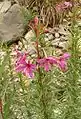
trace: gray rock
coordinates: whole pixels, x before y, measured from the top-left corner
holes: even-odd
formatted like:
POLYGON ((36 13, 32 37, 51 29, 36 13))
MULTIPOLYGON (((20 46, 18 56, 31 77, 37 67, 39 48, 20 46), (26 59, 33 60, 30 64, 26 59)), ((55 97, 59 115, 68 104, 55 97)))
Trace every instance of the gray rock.
POLYGON ((24 18, 22 14, 21 13, 21 8, 18 4, 14 4, 8 11, 6 14, 5 13, 2 19, 0 22, 0 41, 5 42, 9 41, 13 41, 17 39, 17 37, 23 36, 22 35, 24 31, 24 27, 23 20, 24 18))

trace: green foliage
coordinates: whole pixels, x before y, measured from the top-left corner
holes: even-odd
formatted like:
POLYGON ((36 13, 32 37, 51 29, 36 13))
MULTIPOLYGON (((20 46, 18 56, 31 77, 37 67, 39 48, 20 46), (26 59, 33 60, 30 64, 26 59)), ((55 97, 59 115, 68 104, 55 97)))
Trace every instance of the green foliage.
POLYGON ((22 7, 21 12, 24 18, 24 22, 23 20, 24 26, 26 26, 27 27, 29 22, 37 15, 39 14, 35 11, 34 13, 33 10, 29 8, 27 9, 24 7, 22 7))
MULTIPOLYGON (((69 40, 70 44, 70 48, 71 47, 69 51, 71 55, 71 57, 68 63, 68 70, 65 72, 59 71, 57 67, 52 68, 52 71, 46 72, 42 69, 40 69, 40 73, 38 73, 36 72, 35 78, 32 80, 27 79, 27 77, 25 77, 21 74, 17 74, 14 70, 14 64, 13 66, 12 61, 13 57, 11 55, 11 49, 7 47, 1 47, 0 49, 2 53, 4 54, 0 55, 0 98, 2 99, 3 105, 3 111, 4 119, 52 119, 81 119, 81 67, 80 44, 79 44, 81 39, 80 38, 81 29, 78 27, 77 28, 77 23, 74 21, 76 20, 75 17, 76 14, 74 12, 73 17, 73 18, 71 30, 71 36, 69 40)), ((44 41, 43 40, 44 35, 43 37, 40 37, 40 45, 42 45, 44 51, 45 46, 46 48, 44 54, 49 54, 48 49, 44 41)), ((28 18, 27 21, 29 20, 28 18)))

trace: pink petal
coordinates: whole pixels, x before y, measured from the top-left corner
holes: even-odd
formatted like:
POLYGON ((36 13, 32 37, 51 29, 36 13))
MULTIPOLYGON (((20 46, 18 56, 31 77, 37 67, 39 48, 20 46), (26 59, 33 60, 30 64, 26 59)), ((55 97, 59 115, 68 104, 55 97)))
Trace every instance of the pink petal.
POLYGON ((29 71, 29 76, 27 77, 31 78, 34 78, 34 73, 31 71, 29 71))
POLYGON ((51 65, 49 63, 45 63, 44 67, 45 71, 47 71, 51 70, 51 65))
POLYGON ((49 59, 49 63, 52 64, 57 64, 57 59, 55 57, 49 56, 51 57, 46 58, 49 59))
POLYGON ((33 78, 34 77, 34 73, 33 73, 36 68, 36 65, 32 64, 31 65, 29 61, 28 64, 27 64, 25 69, 23 73, 30 78, 33 78))
POLYGON ((62 57, 66 60, 70 58, 70 54, 68 53, 64 53, 62 57))
POLYGON ((46 58, 41 58, 43 59, 38 59, 37 63, 42 64, 45 62, 46 58))
POLYGON ((29 78, 33 78, 34 76, 33 70, 32 70, 30 66, 30 68, 26 67, 23 72, 23 74, 27 76, 29 78))
POLYGON ((23 65, 20 65, 16 66, 16 71, 18 72, 22 72, 25 68, 25 66, 23 65))
POLYGON ((64 2, 64 6, 65 4, 67 8, 69 7, 73 7, 72 6, 71 2, 64 2))
POLYGON ((63 60, 62 60, 58 62, 58 65, 61 70, 64 71, 67 69, 67 63, 63 60))

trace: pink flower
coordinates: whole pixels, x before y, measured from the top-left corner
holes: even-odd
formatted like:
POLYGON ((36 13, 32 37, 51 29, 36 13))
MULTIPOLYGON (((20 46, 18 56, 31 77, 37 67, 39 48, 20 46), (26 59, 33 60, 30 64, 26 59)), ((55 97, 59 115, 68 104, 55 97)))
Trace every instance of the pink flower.
POLYGON ((66 71, 67 69, 67 64, 65 60, 61 59, 59 59, 57 63, 59 67, 62 71, 66 71))
POLYGON ((72 3, 70 2, 66 2, 65 0, 64 4, 64 8, 67 8, 72 7, 72 3))
POLYGON ((57 63, 55 58, 54 58, 50 56, 50 57, 39 59, 37 62, 41 68, 42 66, 46 72, 47 71, 51 70, 51 67, 52 65, 57 63))
POLYGON ((19 72, 23 73, 25 76, 28 76, 28 78, 33 78, 34 77, 34 73, 33 73, 36 68, 36 65, 35 64, 31 64, 30 61, 26 62, 27 61, 23 62, 23 64, 20 63, 20 64, 16 66, 16 71, 19 72))
POLYGON ((62 12, 66 9, 72 7, 72 3, 70 2, 65 2, 67 1, 57 4, 55 8, 57 12, 62 12))
POLYGON ((24 63, 26 59, 27 53, 23 53, 17 50, 16 49, 17 57, 16 66, 20 64, 23 64, 24 63))
POLYGON ((31 28, 33 28, 35 31, 37 29, 39 22, 39 20, 37 16, 35 16, 33 20, 31 20, 29 24, 31 28))
POLYGON ((36 65, 35 64, 31 64, 29 60, 28 62, 26 59, 26 55, 28 55, 26 53, 22 53, 18 51, 17 52, 17 56, 16 67, 16 71, 19 72, 23 73, 25 75, 29 77, 27 78, 33 78, 34 77, 34 73, 33 73, 36 68, 36 65))
POLYGON ((57 59, 57 64, 62 71, 66 71, 67 69, 67 60, 70 58, 70 54, 66 53, 65 53, 57 59))
POLYGON ((70 58, 70 54, 69 53, 65 53, 60 57, 66 60, 70 58))
POLYGON ((66 71, 67 69, 67 60, 69 59, 70 55, 71 54, 65 53, 61 56, 59 57, 50 57, 52 56, 45 58, 39 59, 37 62, 41 68, 42 66, 46 72, 47 71, 51 70, 51 66, 54 65, 58 66, 62 71, 66 71))
POLYGON ((24 74, 30 78, 33 78, 34 77, 34 73, 33 73, 36 69, 36 65, 35 64, 31 64, 29 60, 27 64, 26 62, 25 68, 23 72, 24 74))

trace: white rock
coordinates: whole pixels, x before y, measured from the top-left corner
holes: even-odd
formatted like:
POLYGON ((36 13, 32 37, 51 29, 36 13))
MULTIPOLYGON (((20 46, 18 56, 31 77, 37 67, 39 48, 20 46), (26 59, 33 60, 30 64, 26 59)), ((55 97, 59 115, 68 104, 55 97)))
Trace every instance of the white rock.
POLYGON ((63 47, 61 48, 66 49, 68 48, 68 43, 64 41, 65 42, 60 42, 59 45, 59 47, 63 47))
POLYGON ((68 36, 63 37, 65 36, 61 36, 60 38, 62 43, 62 41, 67 41, 68 40, 68 36))
POLYGON ((36 50, 34 46, 33 45, 29 45, 27 51, 30 55, 37 53, 36 52, 36 50))
POLYGON ((54 46, 58 46, 60 41, 60 38, 56 38, 56 39, 52 41, 52 45, 54 46))
POLYGON ((27 44, 27 53, 28 51, 30 55, 37 53, 36 52, 36 50, 34 46, 32 41, 33 39, 36 40, 36 38, 34 33, 31 29, 28 33, 26 33, 25 37, 27 44))
POLYGON ((45 33, 45 39, 44 37, 45 41, 53 40, 54 38, 55 37, 51 34, 47 33, 46 35, 45 33))
POLYGON ((30 42, 35 36, 34 32, 31 30, 27 33, 26 32, 25 39, 28 41, 26 42, 30 42))
POLYGON ((59 31, 58 32, 63 35, 67 35, 67 31, 65 31, 63 25, 59 25, 59 31))
POLYGON ((51 33, 50 35, 49 33, 48 38, 50 40, 54 39, 54 37, 51 33))
POLYGON ((55 38, 59 38, 60 34, 59 36, 59 33, 55 33, 55 38))

